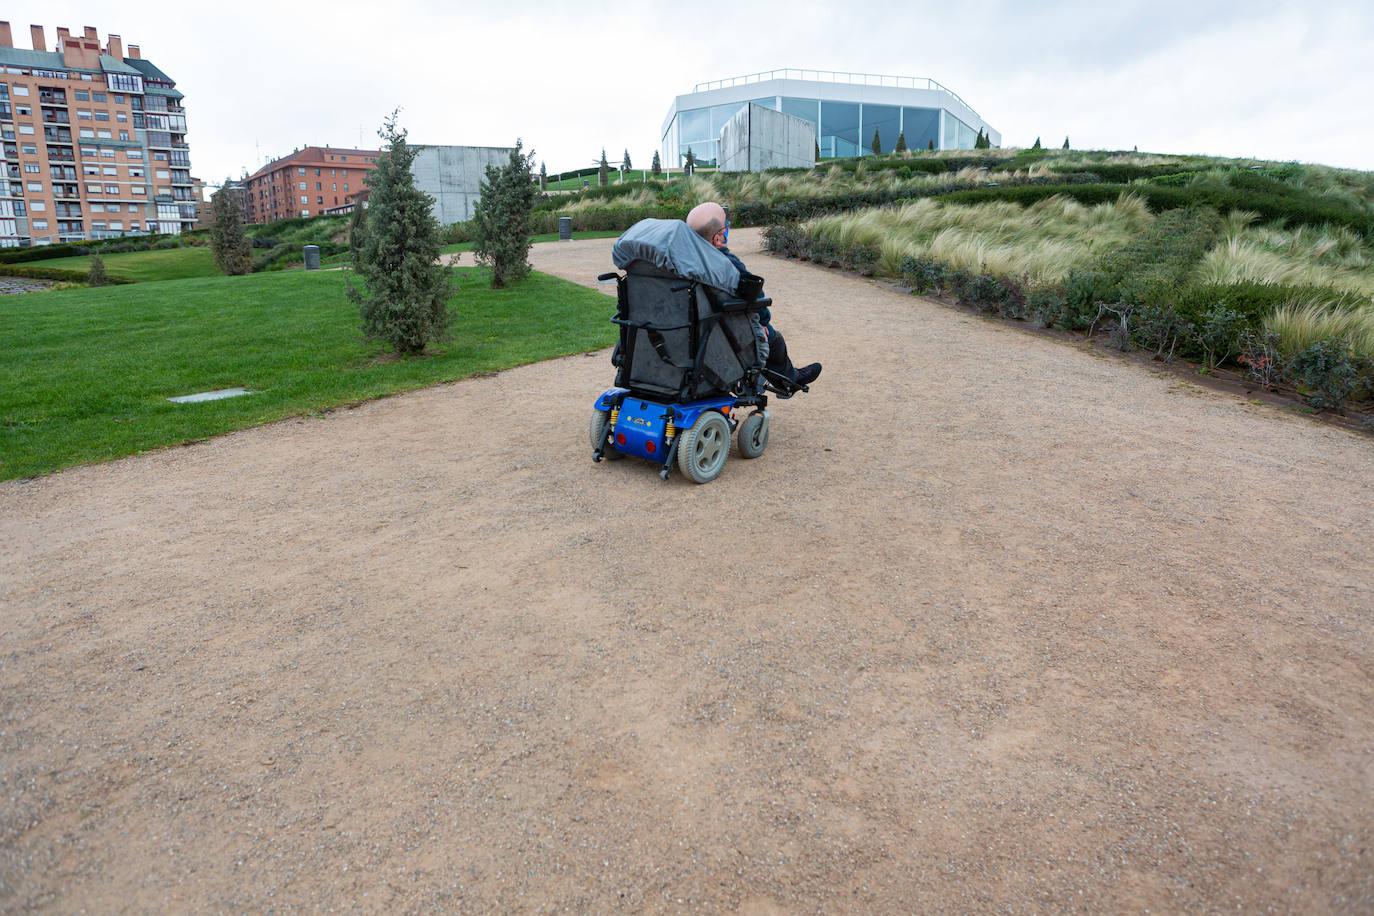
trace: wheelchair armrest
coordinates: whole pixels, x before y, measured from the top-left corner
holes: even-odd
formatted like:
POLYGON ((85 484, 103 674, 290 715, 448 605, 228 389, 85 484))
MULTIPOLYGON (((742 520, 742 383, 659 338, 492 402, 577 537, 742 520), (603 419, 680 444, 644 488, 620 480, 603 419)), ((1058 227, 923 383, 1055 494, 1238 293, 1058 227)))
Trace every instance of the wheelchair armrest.
POLYGON ((752 300, 748 300, 736 298, 729 298, 722 301, 719 308, 726 312, 737 312, 760 311, 771 306, 771 299, 767 297, 762 297, 752 300))

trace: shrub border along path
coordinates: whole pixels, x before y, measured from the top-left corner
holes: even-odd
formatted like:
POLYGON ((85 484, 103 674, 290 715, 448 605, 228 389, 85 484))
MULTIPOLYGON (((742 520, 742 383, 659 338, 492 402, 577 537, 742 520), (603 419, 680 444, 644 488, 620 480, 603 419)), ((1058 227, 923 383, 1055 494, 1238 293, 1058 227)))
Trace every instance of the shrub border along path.
MULTIPOLYGON (((1370 679, 1374 451, 1358 438, 984 322, 834 272, 765 258, 744 231, 731 235, 744 261, 769 278, 775 318, 797 356, 826 363, 813 392, 774 405, 769 450, 754 462, 732 458, 715 484, 664 483, 642 462, 591 463, 585 435, 591 400, 610 383, 609 352, 568 357, 32 481, 0 483, 0 571, 7 661, 0 669, 0 823, 26 825, 0 840, 0 884, 14 909, 252 910, 357 905, 384 910, 1024 911, 1367 910, 1374 904, 1367 778, 1374 739, 1374 686, 1370 679)), ((536 266, 587 282, 608 266, 608 240, 537 250, 536 266)))

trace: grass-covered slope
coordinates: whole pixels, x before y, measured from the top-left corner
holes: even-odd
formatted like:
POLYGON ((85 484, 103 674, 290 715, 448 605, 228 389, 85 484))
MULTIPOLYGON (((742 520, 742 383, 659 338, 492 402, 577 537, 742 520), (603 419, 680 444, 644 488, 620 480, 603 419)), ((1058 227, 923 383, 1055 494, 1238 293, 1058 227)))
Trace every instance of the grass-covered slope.
POLYGON ((215 277, 8 297, 0 314, 0 479, 28 476, 68 466, 198 439, 284 417, 607 345, 614 339, 610 301, 599 293, 538 273, 516 287, 493 291, 485 270, 459 269, 451 340, 431 347, 423 359, 395 359, 384 346, 361 340, 357 310, 344 297, 345 274, 338 272, 275 272, 232 278, 215 277), (251 389, 253 395, 193 404, 170 404, 169 397, 234 387, 251 389))

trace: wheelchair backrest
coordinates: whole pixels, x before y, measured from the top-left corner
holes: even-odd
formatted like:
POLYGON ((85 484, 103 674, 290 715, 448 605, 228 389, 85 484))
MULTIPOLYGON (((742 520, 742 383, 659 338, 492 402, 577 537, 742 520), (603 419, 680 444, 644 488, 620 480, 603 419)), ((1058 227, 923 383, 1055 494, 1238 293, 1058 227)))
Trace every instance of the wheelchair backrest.
POLYGON ((730 392, 751 369, 761 366, 752 318, 767 302, 744 303, 706 285, 682 279, 644 261, 634 261, 625 267, 618 320, 621 328, 621 365, 616 384, 651 395, 679 400, 692 400, 730 392))

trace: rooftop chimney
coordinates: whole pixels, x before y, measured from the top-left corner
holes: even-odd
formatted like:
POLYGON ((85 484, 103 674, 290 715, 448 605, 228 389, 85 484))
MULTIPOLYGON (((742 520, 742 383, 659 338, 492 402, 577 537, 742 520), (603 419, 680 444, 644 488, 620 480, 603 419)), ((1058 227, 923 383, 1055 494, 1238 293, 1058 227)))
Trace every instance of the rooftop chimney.
POLYGON ((123 46, 121 36, 111 33, 108 37, 108 47, 107 52, 110 56, 120 60, 124 58, 123 46))
POLYGON ((70 36, 69 30, 63 26, 56 29, 57 37, 55 43, 55 50, 61 52, 64 46, 65 42, 70 36))
POLYGON ((140 46, 132 44, 128 46, 128 58, 141 59, 140 46))
POLYGON ((98 40, 98 33, 96 28, 91 26, 86 26, 84 29, 84 36, 85 38, 98 40))
POLYGON ((30 27, 33 50, 38 51, 47 51, 44 29, 42 25, 31 25, 30 27))
POLYGON ((8 21, 0 21, 0 46, 5 47, 13 47, 13 40, 10 25, 8 21))

